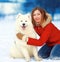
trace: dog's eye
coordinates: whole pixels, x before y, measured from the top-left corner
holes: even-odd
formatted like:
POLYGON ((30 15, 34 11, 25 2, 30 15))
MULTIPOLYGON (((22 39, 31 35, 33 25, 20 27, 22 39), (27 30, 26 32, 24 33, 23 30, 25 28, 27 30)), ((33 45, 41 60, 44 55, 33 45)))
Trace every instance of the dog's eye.
POLYGON ((27 20, 24 21, 27 22, 27 20))
POLYGON ((21 22, 23 22, 22 19, 21 22))

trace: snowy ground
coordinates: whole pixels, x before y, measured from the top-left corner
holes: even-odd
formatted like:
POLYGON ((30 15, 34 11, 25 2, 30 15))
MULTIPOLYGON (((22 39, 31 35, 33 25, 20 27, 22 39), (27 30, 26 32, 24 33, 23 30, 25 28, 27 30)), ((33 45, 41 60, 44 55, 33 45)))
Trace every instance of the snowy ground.
MULTIPOLYGON (((7 17, 3 19, 0 19, 0 62, 25 62, 25 60, 23 59, 14 59, 9 56, 9 53, 11 45, 14 39, 14 24, 15 22, 13 17, 7 17)), ((39 62, 60 62, 60 60, 52 60, 48 59, 47 61, 47 59, 43 59, 43 60, 39 62)), ((60 28, 60 21, 55 21, 57 22, 53 22, 58 28, 59 30, 60 28)), ((32 58, 30 62, 37 62, 33 59, 32 58)))

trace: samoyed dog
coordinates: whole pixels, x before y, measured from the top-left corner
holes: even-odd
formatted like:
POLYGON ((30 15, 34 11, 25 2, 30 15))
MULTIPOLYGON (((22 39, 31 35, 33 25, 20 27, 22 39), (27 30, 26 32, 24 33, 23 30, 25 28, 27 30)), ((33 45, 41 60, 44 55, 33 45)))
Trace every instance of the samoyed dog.
POLYGON ((16 37, 15 35, 15 40, 12 47, 11 48, 11 53, 10 51, 11 57, 16 58, 25 58, 27 62, 29 62, 31 57, 34 57, 36 61, 38 61, 42 59, 38 57, 38 52, 36 47, 35 46, 27 45, 27 40, 25 40, 26 36, 28 37, 35 38, 36 40, 37 36, 35 35, 37 35, 35 31, 34 30, 32 23, 30 14, 24 14, 26 15, 19 14, 17 15, 16 24, 16 34, 19 33, 25 34, 24 35, 24 36, 22 40, 18 39, 17 35, 16 37))

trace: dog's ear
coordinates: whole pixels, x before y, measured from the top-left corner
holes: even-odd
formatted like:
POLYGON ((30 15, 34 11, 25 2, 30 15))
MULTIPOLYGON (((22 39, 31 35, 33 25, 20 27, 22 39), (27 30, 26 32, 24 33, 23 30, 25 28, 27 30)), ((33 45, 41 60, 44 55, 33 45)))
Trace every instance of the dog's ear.
POLYGON ((20 13, 16 16, 16 19, 20 17, 21 16, 23 15, 20 13))
POLYGON ((27 15, 30 20, 31 18, 31 14, 29 12, 27 15))

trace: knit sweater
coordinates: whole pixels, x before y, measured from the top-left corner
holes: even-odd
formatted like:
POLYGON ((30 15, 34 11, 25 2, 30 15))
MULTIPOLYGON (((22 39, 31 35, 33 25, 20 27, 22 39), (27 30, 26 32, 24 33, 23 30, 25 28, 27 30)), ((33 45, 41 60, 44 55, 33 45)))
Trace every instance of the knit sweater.
POLYGON ((43 44, 47 44, 49 46, 53 46, 57 44, 60 44, 60 30, 53 25, 55 24, 52 24, 51 22, 49 23, 43 28, 40 26, 39 27, 37 26, 34 27, 35 31, 37 32, 40 37, 39 39, 29 38, 28 37, 28 41, 27 44, 37 46, 42 46, 43 44))

